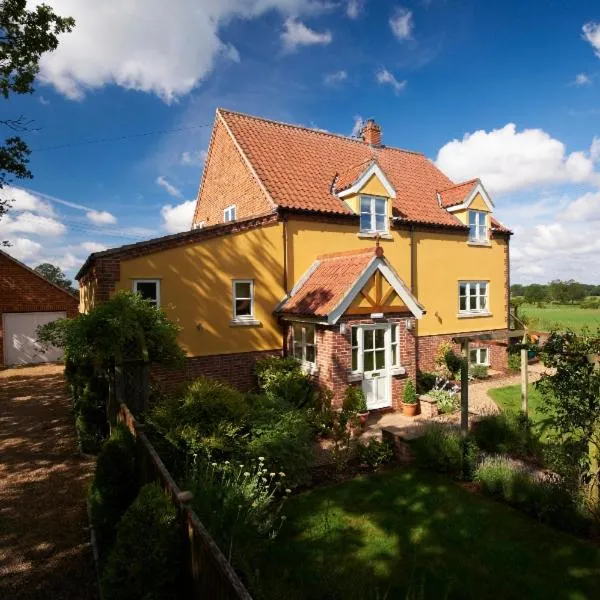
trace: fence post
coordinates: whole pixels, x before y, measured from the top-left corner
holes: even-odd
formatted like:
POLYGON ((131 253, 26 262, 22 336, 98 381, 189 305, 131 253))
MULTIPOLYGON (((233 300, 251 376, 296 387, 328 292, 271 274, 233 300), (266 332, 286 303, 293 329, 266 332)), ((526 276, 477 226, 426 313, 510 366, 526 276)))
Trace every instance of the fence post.
POLYGON ((186 566, 184 576, 184 592, 187 598, 194 598, 194 558, 192 554, 192 546, 190 538, 190 531, 188 515, 188 509, 193 497, 192 491, 183 491, 178 494, 176 499, 177 503, 177 514, 181 535, 182 548, 186 566))

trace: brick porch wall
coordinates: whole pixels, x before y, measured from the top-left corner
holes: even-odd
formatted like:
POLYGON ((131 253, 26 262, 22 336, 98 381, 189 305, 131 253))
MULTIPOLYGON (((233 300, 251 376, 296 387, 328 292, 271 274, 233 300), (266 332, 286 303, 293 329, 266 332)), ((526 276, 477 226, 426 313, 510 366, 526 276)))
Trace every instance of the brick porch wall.
MULTIPOLYGON (((341 407, 345 391, 348 385, 360 385, 360 381, 356 382, 349 382, 348 377, 351 370, 351 325, 368 325, 388 323, 399 324, 400 365, 406 369, 406 374, 392 376, 392 409, 400 409, 405 383, 408 378, 416 382, 416 341, 412 331, 407 330, 407 322, 412 318, 405 315, 391 315, 387 318, 379 320, 364 319, 348 316, 343 316, 336 325, 331 327, 318 325, 316 334, 317 340, 316 373, 315 380, 318 384, 329 389, 333 392, 333 406, 337 408, 341 407), (340 334, 340 328, 341 323, 346 323, 346 333, 340 334)), ((286 331, 287 348, 291 348, 291 326, 286 331)))
POLYGON ((200 357, 186 357, 183 368, 173 369, 157 366, 152 367, 152 378, 159 382, 167 388, 175 386, 195 379, 202 376, 223 381, 231 384, 243 391, 248 391, 255 388, 255 382, 254 365, 257 360, 270 356, 282 356, 281 348, 274 350, 215 355, 200 357))
MULTIPOLYGON (((450 343, 456 352, 461 353, 460 345, 452 343, 452 338, 462 334, 460 333, 417 337, 418 351, 418 369, 425 372, 434 370, 436 365, 435 362, 441 343, 450 343)), ((508 354, 506 346, 500 346, 491 342, 482 341, 470 344, 470 349, 481 347, 489 348, 490 368, 501 371, 508 371, 508 354)), ((493 331, 487 331, 473 332, 473 334, 506 332, 508 337, 508 330, 495 330, 493 331)), ((502 341, 508 342, 508 338, 502 341)))

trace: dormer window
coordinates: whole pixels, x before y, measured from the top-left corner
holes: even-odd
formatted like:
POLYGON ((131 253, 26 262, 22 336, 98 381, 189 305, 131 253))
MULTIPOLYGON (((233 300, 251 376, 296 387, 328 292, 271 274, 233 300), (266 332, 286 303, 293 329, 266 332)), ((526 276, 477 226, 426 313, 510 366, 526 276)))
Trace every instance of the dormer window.
POLYGON ((474 242, 488 242, 488 235, 486 222, 487 212, 475 210, 469 210, 469 241, 474 242))
POLYGON ((383 197, 360 195, 360 231, 364 233, 388 233, 388 222, 387 209, 388 203, 387 199, 383 197))
POLYGON ((235 221, 236 219, 236 205, 231 205, 224 209, 224 222, 228 222, 235 221))

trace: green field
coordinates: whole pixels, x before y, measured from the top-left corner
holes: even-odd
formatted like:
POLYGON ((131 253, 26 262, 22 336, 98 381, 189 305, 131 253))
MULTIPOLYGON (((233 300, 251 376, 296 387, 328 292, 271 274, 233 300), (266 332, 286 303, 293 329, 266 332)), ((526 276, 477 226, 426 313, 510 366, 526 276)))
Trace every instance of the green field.
POLYGON ((549 331, 552 329, 561 329, 570 328, 579 333, 586 326, 591 330, 596 331, 600 326, 600 309, 583 309, 576 305, 562 305, 548 304, 541 308, 534 305, 526 304, 519 307, 518 312, 519 316, 524 315, 529 319, 528 327, 533 330, 544 331, 549 331))

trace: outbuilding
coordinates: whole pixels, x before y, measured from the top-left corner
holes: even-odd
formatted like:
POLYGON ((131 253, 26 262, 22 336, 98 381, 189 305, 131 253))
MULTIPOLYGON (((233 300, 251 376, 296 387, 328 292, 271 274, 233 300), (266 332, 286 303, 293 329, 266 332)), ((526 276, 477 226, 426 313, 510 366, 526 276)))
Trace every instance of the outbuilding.
POLYGON ((50 282, 39 274, 0 249, 0 367, 56 361, 62 359, 62 351, 56 348, 44 349, 37 340, 37 327, 60 318, 77 316, 78 312, 79 299, 68 291, 50 282))

